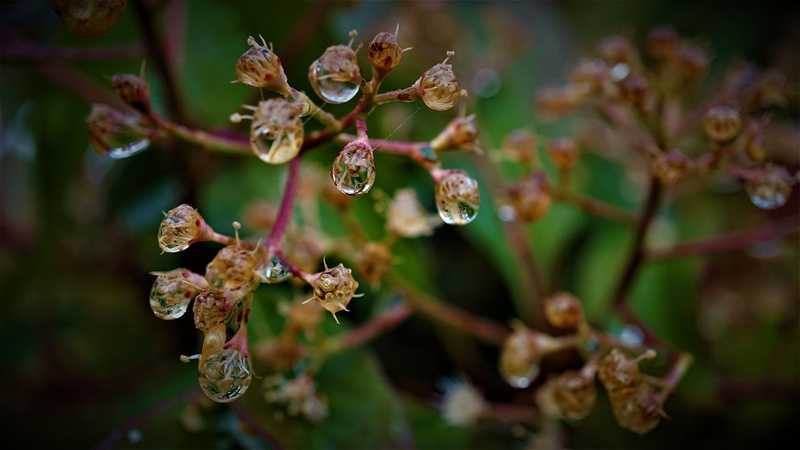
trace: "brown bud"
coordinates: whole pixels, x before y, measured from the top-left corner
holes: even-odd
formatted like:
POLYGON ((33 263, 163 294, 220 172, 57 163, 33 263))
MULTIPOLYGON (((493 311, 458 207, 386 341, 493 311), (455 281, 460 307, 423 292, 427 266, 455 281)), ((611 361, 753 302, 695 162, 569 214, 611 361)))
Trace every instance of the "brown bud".
POLYGON ((652 160, 652 170, 662 183, 669 185, 673 184, 688 174, 691 170, 693 166, 692 160, 685 155, 680 150, 674 149, 666 153, 660 153, 652 160))
POLYGON ((596 401, 597 394, 593 376, 587 376, 577 371, 568 371, 550 379, 537 391, 537 403, 545 414, 555 417, 573 420, 584 419, 592 410, 596 401))
POLYGON ((506 136, 501 149, 505 156, 510 160, 522 163, 531 163, 535 161, 537 148, 537 140, 535 135, 527 129, 516 129, 506 136))
POLYGON ((571 170, 577 163, 579 155, 578 147, 575 141, 570 138, 563 137, 552 140, 548 146, 548 152, 553 163, 560 170, 571 170))
POLYGON ((557 118, 573 111, 577 108, 588 92, 585 86, 579 85, 569 85, 559 88, 547 88, 543 89, 537 93, 535 101, 537 112, 545 118, 552 119, 557 118))
POLYGON ((376 70, 384 74, 394 69, 400 62, 403 51, 398 43, 397 37, 396 33, 384 32, 380 32, 372 40, 367 49, 369 61, 376 70))
POLYGON ((706 72, 709 63, 707 53, 702 49, 698 47, 690 45, 682 45, 678 51, 676 56, 676 60, 678 67, 686 78, 695 79, 702 77, 706 72))
POLYGON ((464 117, 458 117, 452 120, 447 126, 436 138, 431 141, 431 146, 434 151, 440 151, 460 148, 470 150, 477 150, 479 131, 475 119, 475 114, 464 117))
POLYGON ((247 43, 250 47, 239 58, 236 63, 236 67, 237 79, 244 84, 254 87, 263 88, 280 94, 286 96, 290 94, 291 90, 288 84, 286 76, 279 57, 273 51, 271 47, 268 47, 262 37, 262 43, 260 44, 252 37, 248 37, 247 43))
POLYGON ((582 306, 579 300, 574 296, 566 292, 559 292, 545 300, 544 308, 547 321, 555 327, 566 329, 576 329, 584 322, 584 318, 582 306))
POLYGON ((253 250, 246 248, 239 244, 233 244, 222 248, 207 266, 205 276, 211 286, 216 289, 235 290, 247 287, 257 282, 255 271, 257 267, 262 247, 260 246, 253 250))
POLYGON ((602 92, 604 83, 609 80, 609 69, 606 63, 599 59, 581 59, 570 75, 570 83, 577 85, 583 85, 587 86, 589 91, 596 93, 602 92))
POLYGON ((514 331, 503 344, 500 357, 499 368, 501 374, 509 385, 521 389, 528 387, 538 374, 540 361, 543 356, 559 348, 557 342, 549 336, 531 330, 520 324, 516 324, 514 331))
POLYGON ((136 75, 130 74, 117 74, 112 77, 112 87, 119 97, 122 100, 136 110, 146 115, 150 115, 151 109, 149 87, 146 81, 142 78, 136 75))
POLYGON ((361 276, 369 283, 375 284, 381 281, 391 268, 392 262, 392 255, 388 247, 382 243, 374 242, 368 242, 360 251, 357 258, 357 269, 361 276))
POLYGON ((680 37, 671 27, 659 27, 654 29, 648 34, 646 46, 650 55, 658 59, 667 59, 673 57, 678 49, 680 42, 680 37))
POLYGON ((551 199, 545 173, 541 171, 537 171, 520 181, 511 186, 507 192, 508 204, 513 208, 514 214, 514 218, 524 222, 533 222, 539 219, 548 212, 551 204, 551 199))
POLYGON ((416 83, 417 93, 424 103, 431 109, 437 111, 444 111, 452 108, 460 97, 466 93, 461 88, 459 82, 454 74, 452 65, 447 63, 449 56, 441 63, 435 65, 424 73, 416 83))
POLYGON ((736 109, 726 105, 719 105, 711 108, 706 112, 703 122, 704 129, 708 137, 717 142, 722 143, 732 140, 740 131, 742 123, 739 113, 736 109))
POLYGON ((335 45, 327 48, 321 57, 310 65, 308 76, 311 85, 319 97, 328 103, 337 104, 344 103, 352 99, 359 90, 362 79, 355 52, 351 47, 344 45, 335 45))
POLYGON ((349 303, 356 294, 359 283, 353 279, 352 270, 340 264, 334 267, 325 269, 324 271, 308 276, 306 280, 313 288, 313 295, 312 299, 318 302, 323 308, 332 313, 337 322, 339 321, 335 314, 340 311, 348 311, 347 307, 349 303))

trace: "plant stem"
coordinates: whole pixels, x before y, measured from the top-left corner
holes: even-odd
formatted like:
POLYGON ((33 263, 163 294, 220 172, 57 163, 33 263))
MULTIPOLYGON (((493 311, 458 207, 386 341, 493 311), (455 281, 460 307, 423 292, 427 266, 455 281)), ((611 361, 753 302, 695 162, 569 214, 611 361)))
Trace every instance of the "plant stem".
POLYGON ((669 396, 675 389, 691 365, 693 359, 691 355, 687 353, 681 353, 678 357, 667 375, 663 379, 663 386, 658 395, 659 404, 663 404, 669 396))
POLYGON ((278 248, 281 240, 287 229, 293 211, 295 196, 298 185, 298 176, 300 165, 300 158, 297 156, 288 162, 287 174, 283 194, 275 222, 264 244, 268 250, 272 251, 278 248))
POLYGON ((413 311, 406 305, 401 303, 393 306, 385 311, 382 312, 360 326, 351 330, 339 339, 337 349, 343 349, 357 347, 392 329, 400 324, 410 317, 413 311))
MULTIPOLYGON (((421 152, 423 148, 429 145, 427 142, 417 142, 397 141, 381 139, 368 139, 370 146, 375 150, 391 154, 407 157, 419 164, 429 172, 432 168, 435 162, 421 152)), ((348 143, 359 138, 350 134, 342 133, 336 136, 336 140, 344 143, 348 143)))
POLYGON ((375 95, 374 102, 376 105, 380 105, 393 102, 412 102, 416 100, 418 96, 417 91, 416 84, 406 88, 390 91, 375 95))
POLYGON ((555 187, 551 191, 555 199, 571 204, 591 215, 628 225, 635 225, 639 222, 636 215, 625 210, 590 197, 559 187, 555 187))

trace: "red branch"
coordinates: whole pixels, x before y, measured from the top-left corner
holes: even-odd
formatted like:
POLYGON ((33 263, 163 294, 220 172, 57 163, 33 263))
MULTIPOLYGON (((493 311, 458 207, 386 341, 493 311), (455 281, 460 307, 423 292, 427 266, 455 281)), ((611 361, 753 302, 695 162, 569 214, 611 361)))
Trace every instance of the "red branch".
POLYGON ((265 245, 269 250, 273 250, 277 249, 290 221, 293 209, 295 196, 298 185, 298 175, 300 164, 300 157, 295 157, 288 163, 287 176, 282 198, 275 222, 266 240, 265 245))
POLYGON ((341 348, 350 348, 358 346, 399 325, 412 315, 412 310, 404 304, 398 304, 376 316, 357 328, 351 330, 341 338, 340 344, 341 348))

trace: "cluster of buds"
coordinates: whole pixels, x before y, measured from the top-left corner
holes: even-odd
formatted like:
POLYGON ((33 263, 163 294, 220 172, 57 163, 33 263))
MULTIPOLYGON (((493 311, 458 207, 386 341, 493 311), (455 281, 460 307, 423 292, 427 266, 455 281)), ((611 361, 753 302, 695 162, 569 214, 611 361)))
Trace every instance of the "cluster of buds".
MULTIPOLYGON (((663 414, 662 407, 674 379, 669 382, 646 376, 639 372, 638 362, 655 356, 654 350, 647 350, 635 359, 630 358, 615 344, 618 340, 593 329, 586 321, 580 301, 569 293, 561 292, 547 298, 544 305, 544 315, 548 325, 568 334, 555 337, 529 329, 519 323, 515 323, 513 332, 503 344, 500 360, 500 373, 512 387, 523 389, 531 385, 539 373, 542 357, 566 349, 578 350, 587 360, 580 370, 569 370, 549 377, 536 391, 535 400, 543 414, 550 417, 568 420, 578 420, 587 417, 594 407, 597 397, 595 379, 598 378, 607 391, 617 421, 623 427, 638 433, 645 433, 655 427, 663 414), (656 392, 655 384, 662 387, 663 392, 656 392)), ((685 370, 689 363, 685 360, 679 369, 685 370)))

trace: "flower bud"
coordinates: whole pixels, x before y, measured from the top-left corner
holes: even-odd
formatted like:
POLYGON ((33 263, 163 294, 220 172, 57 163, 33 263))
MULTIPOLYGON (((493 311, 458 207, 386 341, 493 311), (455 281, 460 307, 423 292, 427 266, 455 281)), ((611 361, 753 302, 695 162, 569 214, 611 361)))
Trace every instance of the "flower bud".
POLYGON ((704 129, 708 137, 714 141, 720 143, 727 142, 735 138, 741 129, 742 123, 739 113, 736 109, 725 105, 719 105, 709 109, 706 113, 703 121, 704 129))
POLYGON ((544 355, 558 348, 556 341, 549 336, 528 329, 521 325, 517 325, 512 333, 503 344, 500 359, 500 372, 508 384, 516 388, 523 389, 529 386, 539 373, 539 362, 544 355))
POLYGON ((766 164, 756 178, 747 181, 746 189, 751 201, 756 207, 767 210, 779 208, 786 203, 791 193, 791 187, 793 183, 792 175, 783 167, 775 164, 766 164))
POLYGON ((331 177, 335 186, 339 192, 352 196, 361 195, 369 192, 375 182, 376 172, 373 150, 367 140, 357 139, 347 144, 338 154, 331 167, 331 177))
POLYGON ((559 292, 546 299, 544 306, 545 317, 549 324, 557 328, 568 329, 576 329, 584 323, 584 316, 582 306, 579 300, 574 296, 566 292, 559 292))
POLYGON ((136 154, 148 148, 151 141, 146 137, 152 132, 142 122, 141 115, 134 113, 126 113, 101 104, 94 104, 87 119, 87 126, 89 134, 89 141, 96 152, 114 159, 122 159, 136 154))
POLYGON ((358 93, 362 80, 355 51, 347 45, 335 45, 327 48, 321 57, 311 64, 308 75, 311 86, 320 98, 328 103, 339 104, 348 102, 358 93))
POLYGON ((233 308, 233 302, 225 292, 217 289, 209 289, 198 294, 195 298, 193 309, 195 327, 200 331, 207 332, 217 325, 224 324, 233 308))
POLYGON ((670 185, 675 183, 689 173, 693 166, 693 162, 679 150, 674 149, 666 153, 660 153, 652 160, 652 171, 663 184, 670 185))
POLYGON ((698 79, 704 75, 708 68, 708 56, 704 50, 698 47, 689 45, 682 45, 678 51, 676 58, 677 65, 683 76, 689 79, 698 79))
POLYGON ((456 149, 460 148, 468 150, 478 150, 478 141, 479 131, 475 119, 475 114, 464 117, 460 117, 453 119, 441 133, 436 138, 431 141, 431 147, 435 152, 451 149, 456 149))
POLYGON ((253 250, 243 247, 237 243, 222 248, 207 266, 205 276, 212 288, 232 291, 252 285, 256 280, 256 276, 255 272, 259 261, 261 247, 260 246, 253 250))
POLYGON ((646 44, 647 50, 650 55, 657 59, 667 59, 673 57, 679 48, 680 41, 680 37, 671 27, 659 27, 654 29, 648 34, 646 44))
POLYGON ((198 367, 198 383, 207 397, 216 402, 223 403, 230 402, 242 396, 250 386, 252 379, 252 369, 249 354, 234 348, 224 348, 223 350, 208 357, 198 367))
POLYGON ((655 357, 655 352, 651 350, 646 352, 634 359, 626 356, 621 350, 614 348, 600 360, 598 374, 600 380, 609 392, 616 391, 625 388, 633 387, 642 382, 642 377, 638 365, 641 360, 655 357))
POLYGON ((620 94, 623 101, 640 111, 647 111, 652 104, 651 99, 653 99, 652 95, 649 89, 649 84, 645 78, 636 74, 630 74, 620 81, 620 94))
POLYGON ((338 319, 335 314, 340 311, 348 311, 347 307, 349 303, 354 296, 359 284, 353 277, 351 269, 347 268, 344 265, 340 264, 332 268, 327 268, 323 271, 309 276, 306 281, 313 287, 313 295, 312 299, 318 302, 321 306, 332 314, 338 323, 338 319))
POLYGON ((554 119, 565 115, 575 110, 586 96, 588 91, 584 85, 568 85, 560 88, 546 88, 541 90, 537 93, 535 101, 537 113, 547 119, 554 119))
POLYGON ((441 63, 435 65, 424 73, 416 82, 416 86, 418 95, 428 108, 437 111, 444 111, 452 108, 461 96, 466 95, 466 91, 462 90, 458 81, 453 71, 452 65, 447 62, 452 53, 449 52, 447 58, 441 63))
POLYGON ((185 269, 181 268, 165 272, 153 272, 157 277, 150 292, 149 301, 153 313, 162 320, 171 320, 176 319, 184 315, 192 299, 201 291, 208 287, 206 280, 201 276, 185 269))
POLYGON ((248 228, 265 231, 271 229, 274 225, 277 214, 277 208, 274 203, 267 201, 256 201, 248 204, 243 215, 243 221, 248 228))
POLYGON ((281 377, 266 380, 267 391, 264 395, 268 403, 277 403, 286 405, 287 411, 290 416, 302 416, 312 422, 319 422, 329 415, 328 405, 326 400, 317 393, 313 378, 307 374, 304 373, 291 380, 285 380, 281 377))
POLYGON ((172 253, 183 251, 193 243, 203 240, 208 230, 208 226, 196 209, 186 204, 182 204, 165 213, 158 232, 158 243, 163 252, 172 253))
POLYGON ((594 93, 602 93, 604 85, 609 79, 609 69, 606 63, 599 59, 581 59, 573 70, 570 75, 570 82, 574 85, 583 87, 588 91, 594 93))
POLYGON ((477 216, 480 205, 480 194, 478 182, 460 170, 447 170, 437 179, 435 195, 438 212, 444 222, 451 225, 466 225, 473 221, 477 216))
POLYGON ((501 150, 506 157, 512 161, 526 164, 530 164, 535 161, 537 149, 537 142, 536 137, 533 133, 526 129, 516 129, 506 136, 503 142, 501 150))
POLYGON ((609 393, 609 398, 615 418, 620 426, 636 433, 640 434, 644 434, 652 430, 658 425, 663 414, 661 405, 653 391, 652 385, 644 384, 640 384, 636 388, 620 391, 613 394, 609 393))
POLYGON ((563 137, 551 141, 548 146, 548 152, 553 163, 560 170, 565 171, 573 169, 578 160, 579 154, 577 143, 573 139, 563 137))
POLYGON ((236 63, 236 67, 237 79, 241 82, 252 87, 263 88, 280 94, 287 97, 290 93, 290 90, 285 73, 278 56, 273 52, 272 48, 268 47, 262 37, 262 44, 260 44, 252 37, 248 37, 247 44, 251 47, 240 56, 236 63))
POLYGON ((464 381, 458 381, 450 384, 446 388, 441 408, 443 417, 447 423, 456 426, 469 426, 475 424, 488 409, 489 405, 478 390, 468 382, 464 381))
POLYGON ((507 193, 508 206, 513 210, 512 219, 516 219, 524 222, 533 222, 538 220, 548 212, 552 201, 547 182, 545 173, 541 171, 537 171, 509 187, 507 193))
POLYGON ((436 221, 422 208, 413 189, 407 188, 397 191, 388 206, 387 215, 386 227, 390 232, 402 237, 412 238, 431 235, 436 221))
POLYGON ((300 115, 301 111, 298 105, 279 98, 259 102, 253 114, 251 126, 250 138, 251 148, 256 156, 266 163, 273 164, 283 164, 294 158, 300 151, 304 138, 304 130, 300 115))
POLYGON ((537 403, 545 414, 552 417, 574 420, 580 420, 589 415, 596 401, 597 394, 593 376, 588 376, 577 371, 568 371, 550 379, 537 391, 536 397, 537 403))
POLYGON ((122 101, 141 113, 146 115, 150 114, 151 110, 150 96, 149 87, 147 83, 142 77, 131 74, 119 74, 112 76, 112 87, 122 101))
POLYGON ((375 70, 379 73, 385 74, 392 70, 400 63, 403 51, 398 43, 397 34, 388 32, 380 32, 372 40, 367 49, 369 61, 375 70))
POLYGON ((374 284, 379 283, 391 268, 392 262, 392 255, 389 249, 386 245, 378 242, 368 242, 360 251, 357 258, 357 269, 361 277, 369 283, 374 284))
POLYGON ((118 20, 124 11, 127 0, 53 0, 52 4, 56 12, 60 16, 68 30, 75 35, 83 37, 97 37, 107 32, 118 20))

